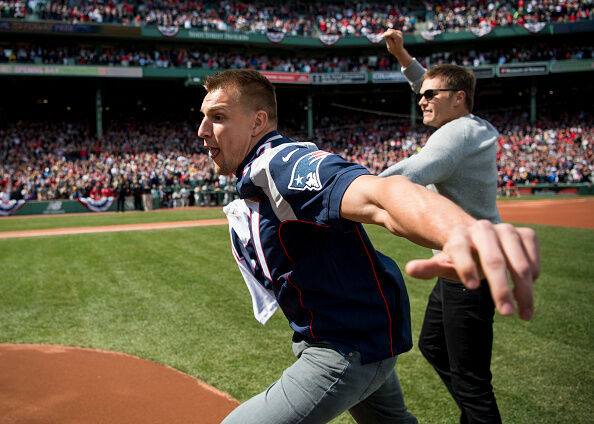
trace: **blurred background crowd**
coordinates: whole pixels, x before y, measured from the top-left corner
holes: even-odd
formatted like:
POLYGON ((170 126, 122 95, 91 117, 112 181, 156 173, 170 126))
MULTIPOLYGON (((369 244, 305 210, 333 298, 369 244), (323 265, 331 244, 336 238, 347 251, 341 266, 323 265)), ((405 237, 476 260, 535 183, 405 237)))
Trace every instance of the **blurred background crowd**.
MULTIPOLYGON (((318 57, 303 57, 287 54, 283 56, 271 54, 250 53, 245 51, 234 53, 181 48, 145 50, 112 47, 108 48, 75 46, 71 47, 48 47, 21 44, 0 46, 0 63, 18 63, 72 65, 127 66, 170 68, 240 69, 246 68, 264 71, 293 72, 324 72, 385 71, 396 70, 400 68, 396 60, 390 55, 340 56, 325 55, 318 57)), ((441 63, 453 63, 465 66, 474 66, 556 60, 587 59, 592 58, 592 45, 585 43, 581 46, 570 45, 554 46, 542 44, 484 50, 473 49, 444 52, 434 52, 427 56, 417 58, 426 68, 441 63)))
MULTIPOLYGON (((91 133, 89 123, 43 122, 17 122, 0 129, 0 190, 10 191, 12 199, 42 200, 113 195, 119 184, 144 191, 158 190, 166 206, 169 202, 166 197, 186 186, 191 191, 233 190, 233 176, 216 176, 212 165, 196 134, 196 126, 186 122, 144 122, 129 120, 112 123, 105 131, 103 139, 99 140, 91 133)), ((486 116, 500 131, 497 153, 501 195, 510 184, 555 183, 591 183, 594 166, 594 124, 589 113, 566 116, 557 121, 543 120, 531 126, 522 114, 491 114, 486 116)), ((360 163, 374 173, 378 173, 395 163, 417 152, 431 135, 429 127, 408 125, 397 119, 344 115, 340 117, 323 117, 318 124, 313 139, 321 148, 339 154, 348 160, 360 163)), ((301 140, 307 139, 299 129, 280 130, 285 134, 301 140)))
MULTIPOLYGON (((128 102, 143 88, 127 91, 121 84, 122 98, 109 99, 121 112, 106 116, 100 137, 90 110, 70 120, 66 115, 77 107, 68 105, 64 113, 52 106, 46 109, 52 113, 32 113, 19 94, 21 88, 38 104, 48 104, 47 97, 33 98, 47 80, 33 78, 23 83, 15 79, 0 107, 0 190, 6 198, 32 200, 70 199, 93 197, 152 194, 165 206, 185 203, 202 193, 234 191, 234 176, 217 176, 196 133, 196 108, 177 118, 133 115, 128 102)), ((295 0, 258 2, 171 0, 0 0, 0 17, 28 21, 50 20, 68 23, 96 23, 139 26, 154 25, 200 30, 257 33, 280 32, 288 35, 315 37, 325 34, 360 36, 382 33, 386 28, 398 28, 410 35, 425 31, 450 32, 526 24, 589 21, 594 4, 593 0, 460 0, 388 2, 303 1, 295 0)), ((227 69, 250 68, 264 71, 315 73, 399 70, 399 66, 380 43, 364 49, 271 49, 257 45, 192 43, 142 39, 134 40, 69 36, 45 37, 33 34, 23 38, 18 34, 0 39, 0 63, 131 67, 227 69)), ((581 98, 580 80, 569 87, 560 73, 539 86, 542 106, 536 119, 528 114, 525 100, 520 111, 514 110, 512 92, 536 90, 536 86, 517 77, 508 92, 507 85, 484 80, 486 101, 478 115, 490 120, 500 132, 497 154, 500 194, 511 195, 518 184, 592 183, 594 163, 594 127, 589 100, 581 98), (580 103, 560 114, 561 103, 579 97, 580 103), (555 115, 545 104, 557 101, 555 115)), ((296 105, 280 125, 281 132, 296 139, 313 141, 322 148, 364 165, 375 174, 420 150, 430 135, 431 129, 420 124, 411 126, 411 116, 396 113, 389 118, 367 111, 336 113, 316 109, 311 140, 306 136, 304 111, 308 103, 296 105)), ((501 43, 502 37, 482 43, 474 42, 451 43, 435 48, 429 43, 416 44, 417 58, 426 67, 448 62, 471 67, 542 61, 591 60, 593 47, 587 36, 567 38, 553 34, 539 38, 519 37, 515 42, 501 43)), ((181 111, 183 99, 172 99, 167 90, 190 97, 198 95, 161 80, 158 98, 172 102, 159 105, 161 112, 176 102, 181 111)), ((94 84, 65 79, 55 86, 85 87, 86 93, 74 93, 79 109, 85 100, 94 100, 94 84)), ((318 98, 349 99, 350 89, 333 91, 318 92, 318 98)), ((374 84, 372 97, 395 97, 393 92, 386 94, 374 84)), ((121 90, 115 85, 105 90, 112 97, 121 90)), ((140 97, 132 107, 146 109, 140 97)), ((100 107, 107 115, 110 107, 100 107)))
POLYGON ((146 25, 177 26, 182 28, 217 31, 276 32, 301 36, 315 36, 321 34, 335 34, 361 36, 380 32, 389 27, 397 28, 409 33, 420 30, 460 31, 483 25, 493 26, 523 25, 528 22, 572 22, 589 19, 593 7, 591 1, 575 0, 523 0, 509 1, 487 0, 465 0, 423 1, 413 10, 394 3, 380 2, 360 2, 347 5, 343 2, 302 1, 294 0, 261 2, 257 5, 239 1, 145 0, 132 1, 108 0, 104 1, 90 0, 75 1, 69 0, 0 0, 0 16, 6 18, 19 18, 26 19, 31 16, 43 20, 54 20, 72 23, 88 22, 133 25, 139 26, 146 25))

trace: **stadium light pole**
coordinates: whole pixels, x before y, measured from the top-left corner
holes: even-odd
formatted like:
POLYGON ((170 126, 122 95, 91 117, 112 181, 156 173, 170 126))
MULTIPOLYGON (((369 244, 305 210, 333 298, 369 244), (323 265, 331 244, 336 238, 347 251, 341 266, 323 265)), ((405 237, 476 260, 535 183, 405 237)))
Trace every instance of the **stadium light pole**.
POLYGON ((536 84, 534 79, 533 78, 531 82, 530 97, 530 122, 533 126, 536 122, 536 105, 537 89, 536 84))
POLYGON ((102 119, 102 109, 103 111, 102 102, 102 97, 101 82, 97 80, 96 93, 95 101, 96 121, 96 135, 98 139, 101 139, 103 134, 102 119))
POLYGON ((307 98, 307 130, 308 136, 309 138, 313 137, 313 96, 312 92, 311 87, 308 89, 307 98))
POLYGON ((412 91, 411 90, 410 97, 411 101, 410 116, 410 123, 411 127, 414 127, 416 123, 417 116, 417 112, 416 93, 412 91))

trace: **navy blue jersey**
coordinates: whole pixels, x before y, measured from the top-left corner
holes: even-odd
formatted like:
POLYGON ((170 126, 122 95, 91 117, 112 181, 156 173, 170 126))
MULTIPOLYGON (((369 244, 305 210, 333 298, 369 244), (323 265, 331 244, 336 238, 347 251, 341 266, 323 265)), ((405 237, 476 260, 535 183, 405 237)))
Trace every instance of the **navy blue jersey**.
POLYGON ((249 208, 250 241, 242 250, 248 255, 256 277, 264 287, 272 292, 294 331, 294 340, 316 340, 330 342, 343 354, 359 349, 364 363, 375 362, 411 349, 410 310, 408 297, 401 274, 395 262, 374 249, 361 224, 340 217, 340 207, 343 194, 354 179, 370 172, 363 166, 345 161, 339 156, 320 150, 312 143, 295 142, 273 131, 265 136, 243 162, 238 171, 237 191, 249 208))

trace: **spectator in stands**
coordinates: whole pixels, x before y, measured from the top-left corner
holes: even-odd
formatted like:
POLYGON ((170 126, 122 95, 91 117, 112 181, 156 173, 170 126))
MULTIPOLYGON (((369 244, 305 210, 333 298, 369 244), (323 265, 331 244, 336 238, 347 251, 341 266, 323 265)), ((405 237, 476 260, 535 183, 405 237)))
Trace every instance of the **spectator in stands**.
MULTIPOLYGON (((111 186, 118 180, 147 179, 168 194, 174 185, 173 173, 177 172, 184 176, 185 185, 192 187, 207 185, 214 179, 212 167, 192 131, 192 125, 186 122, 140 122, 133 119, 122 121, 110 121, 104 131, 104 138, 99 140, 92 136, 91 124, 83 121, 75 123, 42 121, 36 122, 14 122, 0 127, 0 181, 5 192, 9 180, 27 187, 29 195, 34 195, 36 200, 62 199, 70 198, 75 186, 79 196, 88 197, 95 183, 100 181, 102 186, 111 186), (80 151, 92 152, 87 160, 82 158, 80 151), (187 161, 177 161, 182 155, 187 161)), ((541 167, 556 166, 558 183, 591 182, 591 172, 594 162, 594 127, 591 114, 585 112, 557 117, 545 115, 531 126, 527 114, 513 111, 482 114, 500 130, 497 155, 499 173, 513 178, 517 185, 537 183, 546 179, 540 172, 541 167)), ((377 173, 420 150, 430 135, 429 131, 421 126, 410 126, 408 121, 393 119, 390 123, 369 114, 342 114, 338 116, 322 116, 317 118, 314 137, 324 149, 340 154, 350 161, 357 161, 377 173)), ((302 122, 285 122, 283 127, 294 127, 287 133, 295 138, 305 138, 302 122)))
MULTIPOLYGON (((29 63, 42 64, 139 66, 144 67, 226 69, 247 68, 260 70, 288 72, 324 72, 369 71, 386 71, 399 69, 398 63, 393 58, 369 56, 300 57, 296 56, 288 57, 252 54, 243 57, 233 53, 218 52, 212 55, 207 51, 191 50, 180 48, 169 50, 138 51, 131 48, 123 48, 118 49, 97 47, 91 48, 53 47, 44 47, 28 45, 11 45, 0 48, 0 62, 29 63)), ((443 63, 453 63, 466 66, 475 66, 533 61, 583 59, 592 58, 592 45, 572 46, 531 45, 512 47, 506 50, 498 49, 436 52, 419 60, 425 67, 443 63)))
POLYGON ((178 1, 157 0, 132 2, 101 2, 86 0, 75 2, 56 0, 34 2, 32 8, 23 0, 2 0, 0 4, 0 17, 20 19, 33 16, 43 20, 54 20, 75 23, 104 23, 108 24, 174 26, 181 28, 214 31, 231 31, 260 33, 277 32, 299 36, 314 36, 318 33, 332 33, 348 35, 365 35, 372 32, 380 32, 384 28, 394 28, 410 33, 420 26, 430 30, 453 31, 467 30, 479 26, 504 26, 538 22, 552 23, 561 21, 572 22, 591 19, 592 2, 576 0, 554 1, 542 0, 510 2, 442 1, 426 1, 426 15, 415 16, 411 11, 395 3, 373 2, 350 5, 343 2, 312 2, 289 1, 281 4, 271 1, 256 1, 249 3, 178 1))
POLYGON ((141 184, 142 188, 142 202, 143 208, 146 212, 153 209, 152 204, 152 197, 150 184, 147 176, 143 176, 141 184))
POLYGON ((173 191, 171 196, 172 202, 172 207, 175 208, 179 208, 182 204, 180 190, 179 186, 176 186, 173 191))
POLYGON ((137 210, 141 211, 143 210, 142 199, 143 188, 140 182, 136 179, 133 180, 131 189, 133 197, 134 203, 134 209, 137 210))
POLYGON ((188 207, 189 205, 189 199, 190 193, 186 186, 182 186, 179 191, 180 199, 181 203, 180 207, 188 207))
POLYGON ((127 195, 129 191, 128 186, 124 178, 119 178, 116 182, 116 187, 115 189, 117 198, 116 201, 116 212, 125 212, 125 200, 127 195))

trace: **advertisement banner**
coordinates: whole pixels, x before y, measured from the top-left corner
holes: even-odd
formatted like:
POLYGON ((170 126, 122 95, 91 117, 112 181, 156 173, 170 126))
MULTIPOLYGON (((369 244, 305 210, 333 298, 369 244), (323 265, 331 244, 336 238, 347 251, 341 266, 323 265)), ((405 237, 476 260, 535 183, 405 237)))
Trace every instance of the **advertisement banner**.
POLYGON ((332 73, 314 73, 310 74, 310 78, 311 84, 321 85, 342 84, 362 84, 368 82, 368 76, 366 72, 334 72, 332 73))
POLYGON ((386 83, 403 82, 407 82, 406 77, 399 71, 391 71, 379 72, 380 71, 371 73, 371 81, 374 83, 386 83))
POLYGON ((550 67, 550 73, 576 72, 589 71, 594 71, 594 59, 574 59, 576 60, 555 61, 551 62, 550 67))
POLYGON ((250 39, 250 35, 242 33, 228 32, 206 31, 188 30, 187 34, 188 38, 194 39, 209 40, 237 41, 247 42, 248 41, 253 41, 250 39))
POLYGON ((0 21, 0 31, 15 32, 42 33, 61 33, 84 34, 97 34, 101 33, 101 25, 86 25, 63 23, 41 22, 13 21, 0 21))
POLYGON ((500 65, 498 71, 499 77, 531 76, 538 75, 545 75, 549 73, 549 64, 545 62, 533 62, 535 63, 521 64, 500 65))
POLYGON ((49 76, 77 76, 100 77, 113 77, 136 78, 142 78, 142 67, 115 67, 93 66, 76 66, 54 65, 18 64, 4 64, 0 66, 0 75, 26 75, 49 76))
POLYGON ((273 83, 285 83, 304 84, 308 84, 310 81, 310 74, 302 73, 296 73, 274 72, 268 72, 264 71, 260 73, 263 75, 273 83))
POLYGON ((495 67, 493 66, 490 66, 486 67, 482 67, 470 68, 474 74, 477 79, 489 78, 493 78, 495 75, 495 67))

